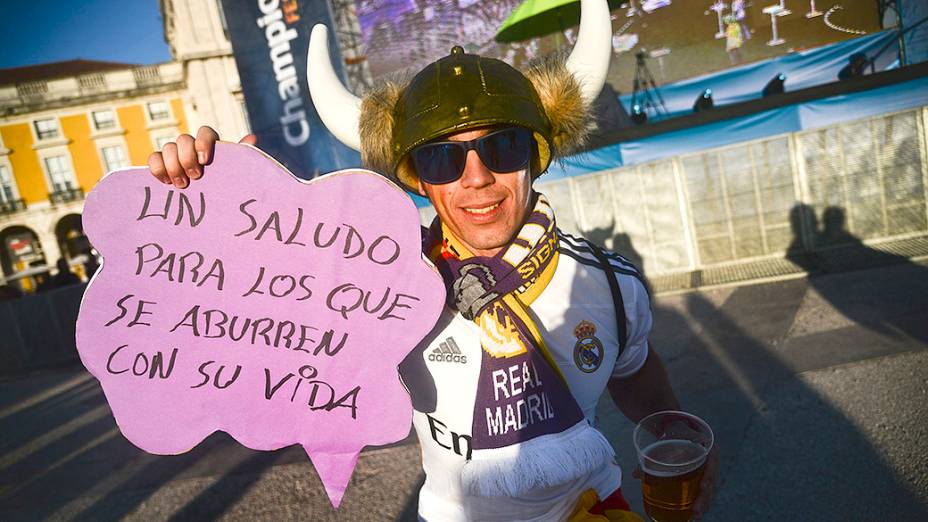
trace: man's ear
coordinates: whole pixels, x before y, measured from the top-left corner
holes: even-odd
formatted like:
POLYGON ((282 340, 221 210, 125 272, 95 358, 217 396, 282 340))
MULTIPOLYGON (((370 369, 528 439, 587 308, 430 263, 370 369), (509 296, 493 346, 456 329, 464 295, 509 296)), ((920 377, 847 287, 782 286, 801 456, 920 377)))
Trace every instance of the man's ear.
POLYGON ((421 196, 426 197, 428 197, 421 180, 417 179, 417 184, 418 192, 421 196))

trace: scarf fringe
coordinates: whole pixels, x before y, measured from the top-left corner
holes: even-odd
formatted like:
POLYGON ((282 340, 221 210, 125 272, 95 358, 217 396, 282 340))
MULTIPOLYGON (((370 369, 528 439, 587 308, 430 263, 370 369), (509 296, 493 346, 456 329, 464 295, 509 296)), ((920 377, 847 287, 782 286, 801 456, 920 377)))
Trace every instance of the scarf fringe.
POLYGON ((465 465, 462 472, 462 484, 467 495, 482 497, 520 497, 530 491, 562 484, 575 480, 591 473, 615 458, 614 450, 605 437, 585 420, 581 421, 565 431, 541 436, 515 445, 494 449, 474 450, 470 460, 465 465))

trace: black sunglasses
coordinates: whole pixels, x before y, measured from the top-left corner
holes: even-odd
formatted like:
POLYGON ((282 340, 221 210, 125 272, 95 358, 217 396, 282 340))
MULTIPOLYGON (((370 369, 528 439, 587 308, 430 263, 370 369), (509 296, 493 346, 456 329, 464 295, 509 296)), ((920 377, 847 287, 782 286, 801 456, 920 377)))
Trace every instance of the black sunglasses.
POLYGON ((532 132, 528 128, 518 127, 511 127, 495 131, 470 141, 444 141, 427 143, 412 150, 411 155, 413 165, 418 176, 422 181, 431 184, 445 184, 453 182, 461 177, 465 167, 467 155, 470 150, 475 150, 479 158, 489 170, 499 173, 513 172, 524 168, 529 164, 533 142, 532 132))

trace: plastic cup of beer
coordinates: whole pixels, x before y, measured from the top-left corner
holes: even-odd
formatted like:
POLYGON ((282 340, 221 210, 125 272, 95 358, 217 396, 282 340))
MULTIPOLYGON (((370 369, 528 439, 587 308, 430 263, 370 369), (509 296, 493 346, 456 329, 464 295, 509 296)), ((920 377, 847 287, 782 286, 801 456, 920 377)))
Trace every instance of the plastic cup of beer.
POLYGON ((640 468, 642 472, 642 487, 645 511, 653 522, 686 522, 692 519, 693 504, 698 495, 706 461, 714 440, 713 432, 706 422, 694 415, 678 411, 662 411, 650 415, 641 420, 635 428, 633 436, 640 468))

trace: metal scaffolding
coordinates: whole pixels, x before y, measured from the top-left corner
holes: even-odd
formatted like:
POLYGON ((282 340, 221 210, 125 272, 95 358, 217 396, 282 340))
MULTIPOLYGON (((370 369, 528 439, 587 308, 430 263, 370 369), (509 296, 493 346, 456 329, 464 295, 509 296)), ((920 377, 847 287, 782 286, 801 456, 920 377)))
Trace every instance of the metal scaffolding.
POLYGON ((360 95, 371 87, 373 83, 364 47, 361 31, 356 12, 355 0, 329 0, 330 7, 335 26, 336 37, 340 48, 347 82, 349 90, 360 95))

